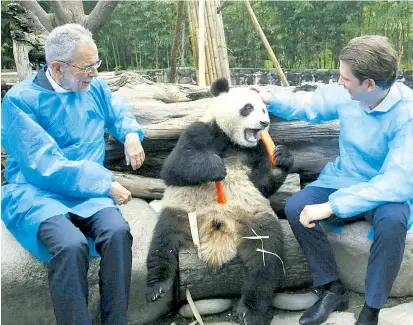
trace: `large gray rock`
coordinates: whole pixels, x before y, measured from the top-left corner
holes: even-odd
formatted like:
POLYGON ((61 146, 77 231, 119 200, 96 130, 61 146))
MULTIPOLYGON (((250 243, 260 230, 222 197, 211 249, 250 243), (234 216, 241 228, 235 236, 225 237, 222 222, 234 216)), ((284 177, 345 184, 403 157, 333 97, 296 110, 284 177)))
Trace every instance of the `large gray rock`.
POLYGON ((379 315, 379 325, 413 325, 413 300, 412 302, 403 304, 390 308, 386 308, 381 311, 379 315))
POLYGON ((155 302, 146 302, 146 276, 147 274, 146 261, 153 230, 157 221, 157 215, 147 202, 139 199, 133 199, 127 205, 119 207, 123 216, 129 223, 131 228, 131 232, 133 236, 133 255, 132 272, 131 289, 128 316, 129 323, 135 325, 145 324, 159 318, 171 310, 173 302, 173 295, 172 290, 161 299, 155 302))
MULTIPOLYGON (((19 244, 6 228, 3 222, 1 222, 1 291, 1 321, 3 325, 36 325, 40 324, 45 325, 52 325, 56 324, 53 310, 51 303, 48 286, 47 265, 39 262, 19 244)), ((90 266, 88 275, 89 285, 89 310, 92 316, 98 316, 99 300, 98 275, 99 262, 100 258, 91 258, 90 266)))
MULTIPOLYGON (((366 222, 360 221, 346 225, 341 234, 335 232, 329 231, 328 236, 333 248, 337 264, 340 277, 347 288, 360 293, 364 293, 365 286, 364 286, 368 260, 370 247, 372 243, 366 236, 371 226, 366 222)), ((413 296, 413 232, 412 230, 407 233, 406 246, 403 260, 400 271, 391 292, 391 297, 396 297, 413 296)))
MULTIPOLYGON (((1 321, 3 325, 56 325, 55 318, 49 295, 47 276, 47 265, 39 262, 24 249, 20 245, 1 222, 1 233, 2 237, 1 254, 2 261, 1 288, 2 299, 1 304, 1 321)), ((159 302, 147 304, 146 299, 146 257, 150 242, 152 231, 156 223, 157 217, 155 212, 144 200, 134 199, 126 205, 120 208, 124 217, 129 222, 133 238, 133 256, 131 289, 128 319, 131 324, 138 325, 147 323, 162 316, 170 310, 172 303, 172 293, 164 297, 159 302)), ((91 262, 88 275, 89 283, 89 310, 95 324, 99 324, 100 315, 99 308, 99 289, 98 284, 99 258, 91 258, 91 262)))

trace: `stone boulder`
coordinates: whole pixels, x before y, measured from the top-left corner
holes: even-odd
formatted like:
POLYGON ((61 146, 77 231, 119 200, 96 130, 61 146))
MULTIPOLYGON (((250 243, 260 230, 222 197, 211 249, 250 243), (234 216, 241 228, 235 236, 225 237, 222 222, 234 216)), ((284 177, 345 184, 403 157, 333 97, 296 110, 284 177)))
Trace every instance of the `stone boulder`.
MULTIPOLYGON (((346 287, 354 292, 364 293, 365 287, 364 286, 370 247, 373 242, 366 237, 371 226, 366 222, 361 221, 348 224, 343 228, 343 232, 340 234, 328 230, 328 237, 332 245, 338 267, 340 277, 346 287)), ((407 233, 404 256, 400 271, 391 292, 391 297, 398 297, 413 296, 413 229, 407 233)))
MULTIPOLYGON (((40 262, 21 246, 6 228, 3 222, 1 222, 1 297, 1 321, 3 325, 14 325, 18 324, 23 325, 56 325, 54 313, 49 294, 47 265, 40 262)), ((99 312, 99 291, 98 282, 99 258, 91 258, 88 276, 89 286, 89 312, 95 318, 99 312)))
MULTIPOLYGON (((3 325, 52 325, 56 324, 52 305, 50 300, 47 277, 47 266, 37 261, 32 255, 22 248, 1 221, 1 229, 2 243, 1 247, 2 269, 1 280, 2 284, 1 289, 2 298, 1 305, 1 320, 3 325)), ((146 258, 149 247, 152 232, 157 220, 156 212, 145 201, 138 199, 134 199, 125 206, 120 207, 121 212, 130 225, 133 238, 133 256, 131 288, 128 318, 130 323, 136 325, 146 324, 160 317, 170 311, 173 300, 172 293, 155 303, 147 304, 146 299, 146 258)), ((100 324, 98 274, 100 258, 91 258, 88 277, 89 281, 89 310, 95 324, 100 324)))

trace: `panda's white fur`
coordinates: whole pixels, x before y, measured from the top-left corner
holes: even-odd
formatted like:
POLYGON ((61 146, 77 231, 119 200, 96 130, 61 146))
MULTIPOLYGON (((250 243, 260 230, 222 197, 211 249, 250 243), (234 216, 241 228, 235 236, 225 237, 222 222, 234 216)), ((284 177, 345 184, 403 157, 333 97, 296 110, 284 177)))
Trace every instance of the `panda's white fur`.
POLYGON ((262 129, 260 122, 270 122, 269 115, 265 105, 256 91, 243 88, 231 88, 228 93, 224 92, 219 94, 214 100, 204 116, 201 120, 206 123, 211 122, 215 120, 220 127, 235 144, 246 147, 252 147, 257 145, 259 138, 255 137, 254 141, 248 141, 245 136, 244 129, 262 129), (239 110, 245 103, 249 103, 255 108, 247 118, 240 118, 240 114, 239 110))

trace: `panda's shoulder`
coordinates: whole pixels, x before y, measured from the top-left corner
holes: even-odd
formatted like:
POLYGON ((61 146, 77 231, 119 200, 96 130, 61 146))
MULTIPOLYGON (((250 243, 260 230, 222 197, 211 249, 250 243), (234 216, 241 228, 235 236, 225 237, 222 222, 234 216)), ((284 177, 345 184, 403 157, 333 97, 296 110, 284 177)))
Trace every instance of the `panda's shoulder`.
POLYGON ((204 122, 198 121, 196 122, 194 122, 187 127, 184 132, 184 134, 194 136, 202 134, 204 134, 212 132, 212 130, 211 125, 208 124, 204 122))
POLYGON ((223 136, 222 132, 216 124, 217 123, 207 123, 199 121, 193 123, 186 128, 182 135, 182 137, 193 143, 203 143, 213 141, 218 139, 218 138, 223 136))

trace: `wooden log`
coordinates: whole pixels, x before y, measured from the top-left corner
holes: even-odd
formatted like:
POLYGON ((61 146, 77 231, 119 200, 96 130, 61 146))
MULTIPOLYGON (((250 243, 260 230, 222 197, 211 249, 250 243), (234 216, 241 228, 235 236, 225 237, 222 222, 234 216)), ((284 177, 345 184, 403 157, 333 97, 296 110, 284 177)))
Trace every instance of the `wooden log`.
MULTIPOLYGON (((237 257, 229 263, 219 269, 215 270, 208 269, 204 263, 200 261, 195 250, 194 248, 182 250, 179 255, 179 268, 178 281, 176 282, 178 301, 185 301, 185 289, 189 287, 193 300, 198 299, 220 297, 232 297, 241 295, 243 267, 239 258, 237 257)), ((307 261, 301 248, 295 238, 287 221, 285 220, 280 220, 284 234, 284 256, 283 260, 286 272, 285 276, 281 274, 282 278, 282 282, 278 290, 298 288, 311 285, 311 276, 307 261)))
POLYGON ((276 214, 281 218, 285 218, 284 208, 287 200, 292 195, 297 192, 301 190, 300 179, 300 175, 295 173, 293 174, 289 174, 286 179, 282 186, 280 187, 276 193, 269 197, 270 203, 271 201, 271 206, 276 214))
MULTIPOLYGON (((131 173, 143 176, 159 178, 160 170, 164 160, 169 154, 183 130, 193 122, 198 120, 202 117, 213 100, 209 91, 209 87, 201 87, 185 85, 157 84, 128 84, 117 91, 114 95, 124 97, 131 103, 133 112, 145 131, 145 138, 143 142, 143 146, 146 153, 146 159, 144 165, 137 171, 131 173), (195 98, 202 98, 198 100, 191 100, 195 98)), ((315 124, 299 121, 287 121, 271 116, 271 124, 270 133, 276 144, 286 144, 294 156, 295 162, 293 169, 293 173, 299 173, 302 181, 310 181, 315 179, 327 162, 334 161, 338 154, 338 145, 339 123, 335 121, 321 124, 315 124)), ((112 138, 108 138, 106 152, 105 165, 111 169, 117 171, 131 172, 131 169, 124 164, 123 146, 112 138)))
MULTIPOLYGON (((327 162, 334 161, 338 154, 338 141, 339 125, 337 121, 320 124, 314 124, 298 121, 286 121, 273 117, 270 133, 276 144, 282 144, 287 145, 294 157, 294 166, 292 171, 299 174, 307 180, 312 180, 316 178, 327 162)), ((191 123, 199 119, 203 115, 199 109, 197 114, 193 114, 177 118, 170 118, 161 122, 144 126, 145 132, 145 138, 143 142, 143 146, 146 153, 146 159, 144 165, 136 173, 143 176, 158 177, 164 160, 169 155, 182 131, 191 123)), ((107 146, 106 163, 109 168, 120 171, 126 171, 119 160, 123 158, 123 147, 112 140, 107 146)), ((183 103, 189 106, 183 105, 182 112, 184 115, 192 107, 191 103, 183 103)), ((142 116, 138 120, 142 120, 142 116)))
POLYGON ((160 179, 145 177, 140 176, 126 173, 114 172, 115 177, 115 181, 117 181, 132 193, 132 197, 146 199, 162 199, 166 186, 164 182, 160 179))
MULTIPOLYGON (((132 193, 132 197, 153 200, 162 198, 166 187, 165 183, 159 178, 146 177, 128 173, 114 171, 115 179, 132 193)), ((287 199, 293 194, 297 192, 301 189, 300 184, 300 178, 298 174, 289 174, 284 183, 276 193, 269 198, 272 207, 278 216, 284 217, 284 213, 283 211, 287 199)))

